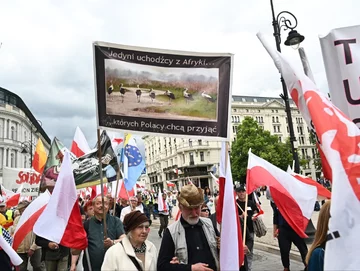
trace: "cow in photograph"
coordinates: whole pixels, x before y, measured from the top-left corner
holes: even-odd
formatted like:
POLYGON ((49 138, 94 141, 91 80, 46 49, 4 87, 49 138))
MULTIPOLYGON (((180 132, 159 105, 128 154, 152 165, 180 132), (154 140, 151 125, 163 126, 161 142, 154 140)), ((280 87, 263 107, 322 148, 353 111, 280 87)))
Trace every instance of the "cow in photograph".
POLYGON ((204 92, 201 94, 202 97, 206 99, 208 103, 211 102, 215 102, 215 99, 209 95, 204 92))
POLYGON ((175 99, 175 95, 171 92, 168 90, 166 90, 165 94, 169 99, 169 104, 171 104, 171 100, 174 100, 175 99))
POLYGON ((142 92, 140 88, 139 89, 139 85, 137 85, 136 94, 137 98, 137 102, 140 103, 140 100, 142 92))
POLYGON ((188 103, 190 102, 188 101, 192 101, 194 100, 192 94, 191 94, 187 92, 188 90, 186 87, 185 90, 183 92, 183 96, 185 99, 187 104, 188 103))

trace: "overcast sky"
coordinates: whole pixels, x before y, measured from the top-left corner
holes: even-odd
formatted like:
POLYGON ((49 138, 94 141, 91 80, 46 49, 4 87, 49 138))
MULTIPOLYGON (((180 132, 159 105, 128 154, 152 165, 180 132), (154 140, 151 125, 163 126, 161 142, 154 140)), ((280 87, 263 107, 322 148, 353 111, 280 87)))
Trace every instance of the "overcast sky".
MULTIPOLYGON (((262 31, 274 45, 270 4, 268 0, 235 1, 225 0, 205 0, 159 1, 155 0, 113 1, 98 0, 78 1, 69 0, 55 1, 36 0, 32 1, 4 1, 0 1, 0 41, 2 45, 0 52, 0 85, 22 97, 37 119, 41 120, 45 130, 52 139, 55 135, 69 147, 77 125, 83 130, 91 147, 96 141, 95 94, 94 90, 92 41, 103 41, 131 45, 189 51, 234 53, 235 58, 232 93, 239 95, 253 95, 277 97, 281 92, 279 75, 270 58, 256 37, 257 31, 262 31)), ((307 38, 301 45, 305 48, 317 85, 324 91, 328 90, 318 36, 327 34, 331 29, 359 24, 360 1, 348 0, 274 0, 275 12, 287 10, 295 14, 298 20, 297 30, 307 38)), ((300 65, 298 52, 282 45, 283 52, 300 65)), ((287 32, 282 32, 282 40, 286 40, 287 32)))

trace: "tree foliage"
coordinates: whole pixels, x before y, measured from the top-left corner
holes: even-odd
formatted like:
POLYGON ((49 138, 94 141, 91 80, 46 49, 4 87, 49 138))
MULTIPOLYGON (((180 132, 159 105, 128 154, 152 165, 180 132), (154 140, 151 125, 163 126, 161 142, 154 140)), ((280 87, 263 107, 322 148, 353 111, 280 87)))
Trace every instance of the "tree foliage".
POLYGON ((231 167, 234 181, 239 181, 243 184, 246 179, 246 175, 248 160, 248 152, 251 147, 251 152, 264 159, 276 166, 284 170, 287 170, 288 165, 292 165, 292 157, 290 141, 288 138, 285 143, 280 142, 278 136, 269 134, 270 132, 262 129, 252 117, 246 117, 237 128, 237 136, 236 141, 233 142, 231 150, 231 167))

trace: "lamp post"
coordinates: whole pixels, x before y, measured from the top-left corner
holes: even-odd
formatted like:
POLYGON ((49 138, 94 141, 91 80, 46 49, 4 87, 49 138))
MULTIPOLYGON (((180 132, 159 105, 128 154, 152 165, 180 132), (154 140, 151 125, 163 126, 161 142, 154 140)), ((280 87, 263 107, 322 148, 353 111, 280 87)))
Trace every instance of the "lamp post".
MULTIPOLYGON (((36 146, 33 143, 33 128, 34 126, 31 122, 30 128, 31 126, 30 137, 30 141, 22 142, 21 145, 22 150, 21 153, 24 154, 30 153, 30 166, 32 169, 33 153, 33 146, 36 146)), ((43 123, 39 120, 36 120, 38 121, 41 126, 42 124, 43 123)), ((35 133, 39 132, 38 131, 36 128, 35 133)))
MULTIPOLYGON (((287 11, 281 11, 275 18, 275 14, 272 0, 270 0, 272 13, 272 23, 274 31, 273 36, 274 34, 277 50, 277 51, 281 52, 281 46, 280 48, 281 40, 281 28, 284 27, 284 30, 290 30, 289 34, 284 44, 288 46, 297 46, 305 39, 304 36, 300 35, 295 29, 297 25, 297 20, 295 16, 291 13, 287 11), (289 15, 291 17, 285 17, 289 15)), ((285 105, 285 109, 287 116, 290 138, 291 147, 294 163, 294 171, 299 174, 300 171, 299 159, 298 156, 297 149, 295 146, 296 138, 294 132, 293 124, 292 120, 291 111, 288 95, 287 88, 282 75, 280 79, 282 85, 283 93, 279 95, 284 101, 285 105)))
MULTIPOLYGON (((306 38, 301 35, 295 30, 294 30, 297 26, 297 19, 291 12, 285 11, 280 12, 275 18, 275 14, 273 4, 273 0, 270 0, 273 21, 272 22, 277 50, 281 53, 281 46, 280 48, 281 40, 281 28, 284 27, 284 30, 290 30, 290 31, 286 40, 284 43, 287 46, 291 46, 297 49, 302 41, 306 38)), ((288 94, 286 85, 282 76, 280 80, 281 80, 283 92, 280 96, 285 102, 285 108, 287 115, 290 137, 291 146, 293 157, 295 163, 294 168, 295 173, 299 173, 300 169, 299 160, 297 151, 295 147, 296 138, 294 132, 291 114, 291 110, 289 102, 288 94)), ((308 237, 305 241, 307 243, 312 243, 315 233, 315 229, 311 219, 310 219, 305 231, 308 237)))

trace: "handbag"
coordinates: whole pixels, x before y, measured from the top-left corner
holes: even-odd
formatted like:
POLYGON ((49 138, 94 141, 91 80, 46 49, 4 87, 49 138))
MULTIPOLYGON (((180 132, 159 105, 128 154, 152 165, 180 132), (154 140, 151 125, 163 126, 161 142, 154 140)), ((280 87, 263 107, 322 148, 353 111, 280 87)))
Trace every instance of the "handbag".
POLYGON ((256 220, 253 221, 254 232, 257 237, 261 237, 266 235, 267 231, 267 229, 261 217, 262 216, 258 216, 256 220))

